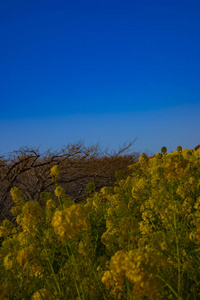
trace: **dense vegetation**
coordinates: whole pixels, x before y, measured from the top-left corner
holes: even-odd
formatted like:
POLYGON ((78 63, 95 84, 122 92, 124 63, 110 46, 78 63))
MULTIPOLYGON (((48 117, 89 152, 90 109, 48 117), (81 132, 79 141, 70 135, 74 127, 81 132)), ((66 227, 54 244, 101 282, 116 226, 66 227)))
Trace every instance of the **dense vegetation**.
POLYGON ((145 154, 140 156, 139 162, 132 164, 123 172, 116 172, 117 177, 114 185, 105 186, 96 192, 94 180, 86 185, 87 195, 86 200, 75 204, 60 183, 63 171, 62 166, 57 164, 52 167, 50 173, 51 179, 54 186, 54 192, 44 191, 40 192, 40 201, 25 201, 23 193, 16 187, 11 187, 11 195, 14 202, 11 212, 16 218, 17 227, 9 220, 5 220, 1 223, 0 232, 2 243, 0 250, 0 278, 1 286, 0 291, 1 299, 144 299, 200 299, 200 149, 192 150, 179 148, 168 155, 165 147, 150 160, 145 154))

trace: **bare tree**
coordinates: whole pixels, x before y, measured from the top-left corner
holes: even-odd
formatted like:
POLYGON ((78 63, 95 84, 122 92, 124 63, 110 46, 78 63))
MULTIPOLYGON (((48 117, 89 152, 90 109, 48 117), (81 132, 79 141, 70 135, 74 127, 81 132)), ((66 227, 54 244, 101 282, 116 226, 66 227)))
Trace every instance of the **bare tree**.
POLYGON ((113 185, 116 179, 115 174, 116 171, 125 169, 129 165, 135 163, 138 159, 138 153, 126 154, 134 144, 135 140, 120 147, 119 151, 109 153, 107 149, 103 150, 99 144, 85 147, 83 142, 79 142, 74 144, 69 144, 60 150, 53 152, 49 150, 41 154, 38 149, 21 148, 11 153, 7 159, 0 157, 0 220, 6 219, 15 220, 10 211, 13 204, 10 194, 10 191, 13 186, 19 187, 23 194, 25 201, 33 200, 38 201, 44 206, 39 196, 41 192, 46 191, 53 192, 55 187, 50 176, 50 169, 56 164, 60 166, 62 171, 60 179, 60 184, 65 188, 67 196, 71 197, 74 202, 78 202, 84 200, 87 195, 86 185, 90 182, 94 183, 97 191, 107 185, 113 185))

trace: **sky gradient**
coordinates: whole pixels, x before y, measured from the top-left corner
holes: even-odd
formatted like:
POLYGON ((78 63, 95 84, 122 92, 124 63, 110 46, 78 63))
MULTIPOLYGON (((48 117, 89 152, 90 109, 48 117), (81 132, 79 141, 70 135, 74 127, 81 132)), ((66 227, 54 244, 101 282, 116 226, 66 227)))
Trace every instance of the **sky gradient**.
POLYGON ((87 1, 2 0, 0 4, 0 133, 0 155, 16 150, 23 146, 40 147, 42 151, 51 148, 56 149, 64 145, 82 140, 86 145, 98 143, 116 151, 120 145, 138 138, 133 147, 133 151, 154 153, 159 152, 162 146, 167 146, 168 152, 180 145, 184 148, 193 148, 200 143, 200 17, 200 4, 199 0, 167 1, 130 1, 92 0, 87 1))

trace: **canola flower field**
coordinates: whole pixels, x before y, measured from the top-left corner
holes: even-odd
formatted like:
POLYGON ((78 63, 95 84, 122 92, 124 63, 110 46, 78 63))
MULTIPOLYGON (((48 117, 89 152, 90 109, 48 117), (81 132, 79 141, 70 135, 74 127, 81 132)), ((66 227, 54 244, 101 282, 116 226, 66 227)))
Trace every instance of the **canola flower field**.
POLYGON ((95 187, 93 183, 88 184, 88 196, 85 202, 76 204, 65 194, 65 190, 59 185, 60 167, 55 165, 51 170, 51 177, 55 184, 54 195, 44 191, 40 196, 45 203, 44 210, 37 201, 25 202, 21 191, 15 187, 10 190, 14 204, 11 210, 19 226, 15 227, 9 220, 4 220, 0 225, 0 299, 29 299, 33 300, 46 299, 137 299, 177 299, 181 300, 190 299, 200 299, 200 150, 183 149, 179 146, 176 151, 167 154, 165 147, 150 160, 144 153, 136 164, 130 165, 125 178, 118 176, 114 187, 103 187, 100 192, 95 192, 95 187))

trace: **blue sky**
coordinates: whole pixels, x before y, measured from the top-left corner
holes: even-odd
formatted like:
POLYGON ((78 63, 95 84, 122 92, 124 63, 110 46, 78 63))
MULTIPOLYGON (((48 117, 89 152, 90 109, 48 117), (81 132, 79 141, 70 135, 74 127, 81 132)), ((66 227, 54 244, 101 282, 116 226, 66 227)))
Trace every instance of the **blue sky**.
POLYGON ((0 154, 6 154, 23 146, 36 147, 40 146, 42 151, 49 148, 56 148, 81 140, 87 145, 98 142, 103 146, 115 150, 121 145, 137 138, 133 148, 134 151, 154 153, 159 152, 162 146, 166 146, 170 152, 180 145, 184 148, 193 148, 200 143, 200 58, 200 4, 199 0, 163 1, 91 0, 86 1, 2 0, 0 4, 0 133, 0 154))

